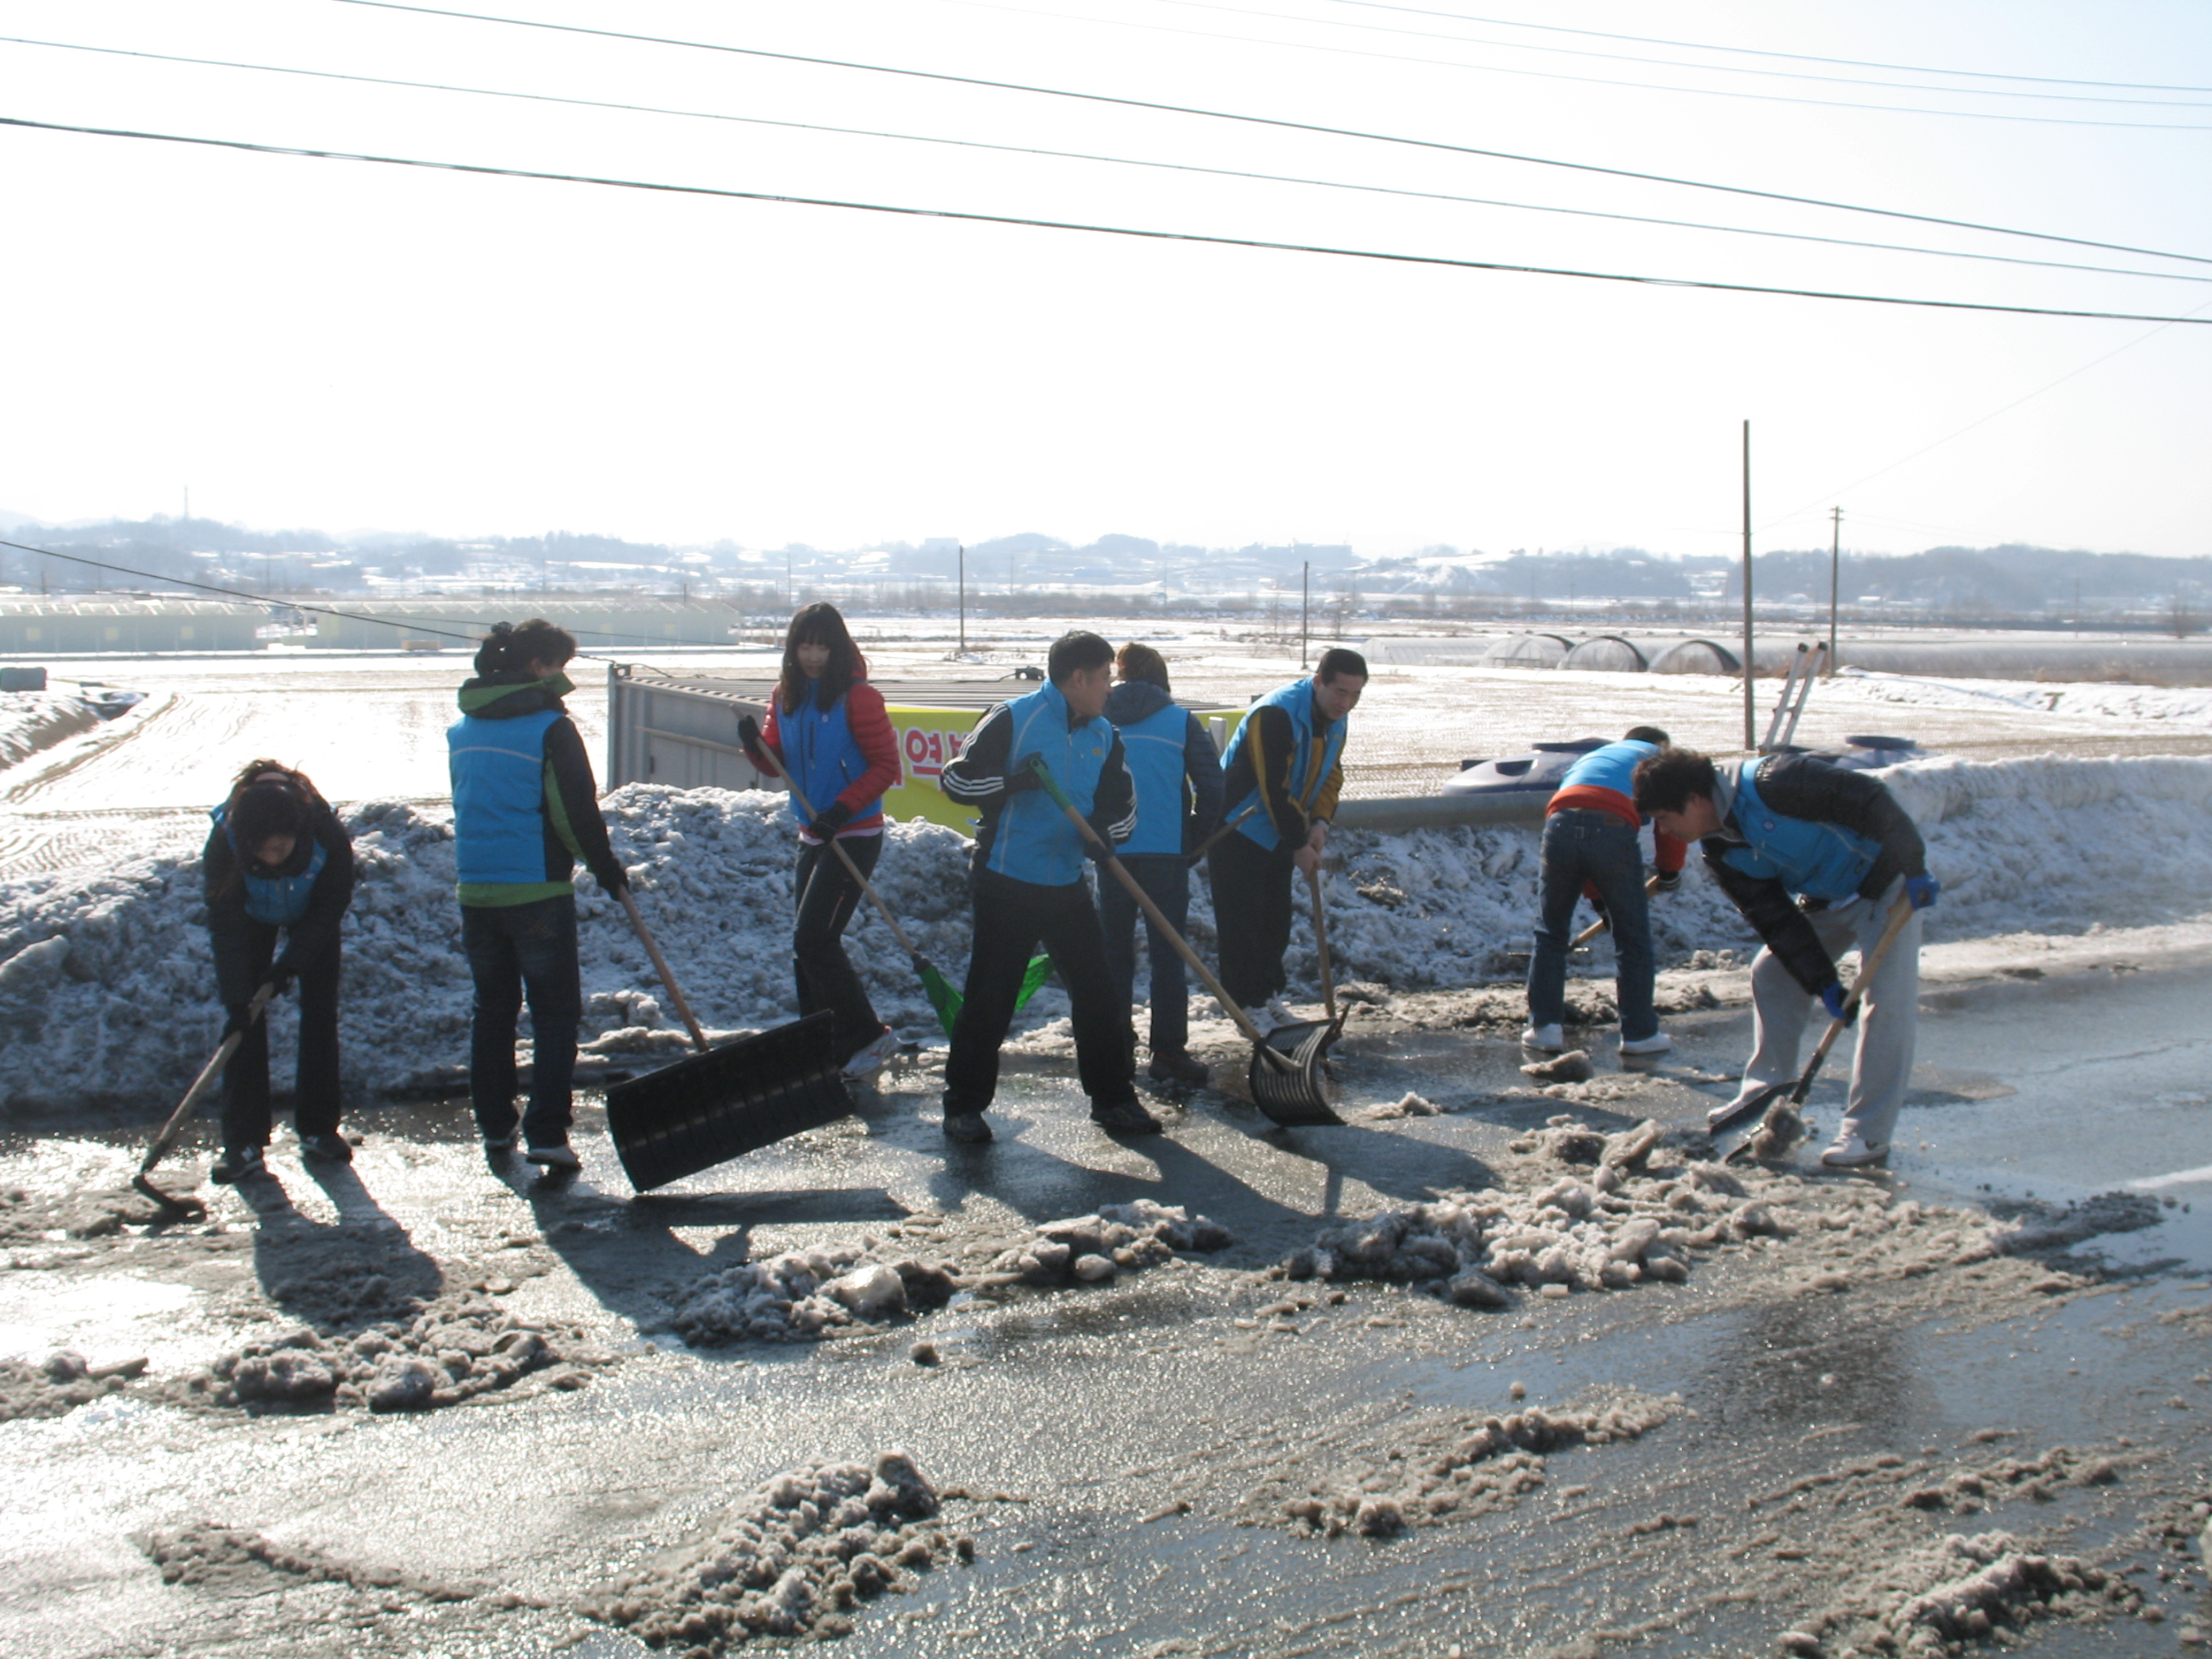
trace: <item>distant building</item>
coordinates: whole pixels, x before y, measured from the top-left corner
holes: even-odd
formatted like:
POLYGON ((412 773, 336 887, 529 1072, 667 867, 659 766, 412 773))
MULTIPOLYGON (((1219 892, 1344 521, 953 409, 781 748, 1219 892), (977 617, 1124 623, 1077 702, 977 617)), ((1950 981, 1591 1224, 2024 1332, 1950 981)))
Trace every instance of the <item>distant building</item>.
POLYGON ((155 599, 76 600, 0 599, 0 654, 53 655, 107 653, 120 654, 256 650, 264 644, 256 632, 271 621, 269 609, 262 605, 216 601, 155 599))

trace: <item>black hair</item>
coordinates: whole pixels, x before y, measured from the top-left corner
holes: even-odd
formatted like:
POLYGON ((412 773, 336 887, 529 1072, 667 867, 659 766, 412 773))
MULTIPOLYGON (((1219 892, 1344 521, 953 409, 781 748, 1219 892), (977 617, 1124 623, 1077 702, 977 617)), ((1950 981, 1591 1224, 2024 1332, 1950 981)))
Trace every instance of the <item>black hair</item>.
POLYGON ((1711 799, 1717 788, 1717 774, 1711 758, 1693 750, 1670 750, 1639 761, 1632 775, 1633 803, 1638 813, 1648 817, 1656 812, 1680 813, 1692 795, 1711 799))
POLYGON ((1074 674, 1112 665, 1115 654, 1110 643, 1097 634, 1085 630, 1072 630, 1052 643, 1048 658, 1048 678, 1055 684, 1061 683, 1074 674))
POLYGON ((1638 725, 1629 729, 1625 735, 1625 740, 1644 742, 1664 748, 1671 743, 1670 736, 1663 730, 1654 726, 1638 725))
POLYGON ((532 662, 543 662, 556 669, 565 666, 577 653, 577 643, 572 633, 544 618, 536 617, 518 625, 503 623, 495 623, 489 636, 481 641, 474 662, 478 676, 526 672, 532 662))
POLYGON ((277 761, 264 758, 252 761, 236 775, 225 804, 223 824, 239 866, 222 886, 222 894, 236 890, 243 866, 255 856, 259 847, 273 836, 289 836, 296 840, 313 832, 312 809, 325 803, 307 775, 277 761))
POLYGON ((796 652, 800 645, 816 644, 828 646, 830 655, 818 682, 817 706, 826 713, 848 692, 854 680, 866 678, 867 663, 853 640, 841 611, 827 602, 811 602, 798 609, 788 624, 776 695, 783 714, 796 714, 806 693, 809 679, 799 665, 796 652))
POLYGON ((1326 684, 1338 678, 1353 676, 1364 680, 1370 674, 1368 664, 1361 653, 1346 647, 1338 647, 1327 649, 1318 659, 1314 678, 1316 684, 1326 684))

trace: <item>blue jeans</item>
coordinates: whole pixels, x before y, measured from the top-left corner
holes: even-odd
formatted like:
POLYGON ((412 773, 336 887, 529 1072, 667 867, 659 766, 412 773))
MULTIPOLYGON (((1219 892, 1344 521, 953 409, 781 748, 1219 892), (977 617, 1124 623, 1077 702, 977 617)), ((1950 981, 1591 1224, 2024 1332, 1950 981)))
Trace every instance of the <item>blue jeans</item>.
POLYGON ((1596 887, 1609 915, 1617 963, 1616 987, 1621 1039, 1631 1042, 1656 1035, 1659 1025, 1654 1006, 1655 963, 1637 830, 1619 816, 1601 811, 1570 808, 1549 815, 1540 842, 1540 915, 1527 988, 1531 1026, 1563 1024, 1565 1013, 1565 977, 1575 907, 1585 881, 1596 887))
POLYGON ((515 1133, 518 1077, 514 1052, 518 1018, 526 994, 532 1029, 532 1081, 521 1128, 527 1145, 564 1145, 572 1120, 571 1094, 581 1007, 576 914, 573 895, 562 895, 514 906, 463 906, 463 944, 475 983, 471 1053, 471 1097, 480 1133, 487 1138, 507 1139, 515 1133))
MULTIPOLYGON (((1146 920, 1150 966, 1150 1047, 1154 1054, 1185 1053, 1188 1041, 1186 967, 1182 957, 1146 920)), ((1104 933, 1106 963, 1121 1007, 1132 1004, 1135 967, 1134 931, 1139 915, 1138 905, 1119 882, 1101 868, 1098 878, 1099 914, 1104 933)), ((1180 854, 1124 855, 1120 860, 1179 934, 1187 930, 1189 865, 1180 854)))

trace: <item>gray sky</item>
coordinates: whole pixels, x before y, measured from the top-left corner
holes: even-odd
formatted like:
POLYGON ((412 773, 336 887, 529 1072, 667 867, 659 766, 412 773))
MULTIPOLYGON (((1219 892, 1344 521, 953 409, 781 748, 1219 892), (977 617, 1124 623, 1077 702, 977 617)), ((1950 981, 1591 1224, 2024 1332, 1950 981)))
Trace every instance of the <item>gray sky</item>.
MULTIPOLYGON (((481 177, 0 128, 0 198, 10 242, 0 505, 53 519, 193 511, 252 524, 512 534, 550 528, 763 544, 1117 531, 1206 544, 1351 538, 1362 550, 1635 544, 1680 553, 1732 550, 1739 526, 1738 422, 1753 420, 1759 544, 1825 544, 1830 505, 1845 507, 1845 543, 1869 551, 2008 539, 2178 555, 2212 551, 2212 328, 1929 311, 1409 265, 481 177)), ((1163 170, 0 45, 1 112, 16 118, 654 181, 1601 271, 2034 306, 2212 317, 2212 267, 1313 134, 314 0, 0 0, 6 36, 908 134, 2159 272, 2163 278, 2042 270, 1163 170)), ((2198 3, 1510 3, 1504 0, 817 0, 812 4, 484 0, 485 10, 1360 129, 2212 258, 2212 8, 2198 3), (2043 80, 1978 79, 1607 40, 1560 28, 2043 80)))

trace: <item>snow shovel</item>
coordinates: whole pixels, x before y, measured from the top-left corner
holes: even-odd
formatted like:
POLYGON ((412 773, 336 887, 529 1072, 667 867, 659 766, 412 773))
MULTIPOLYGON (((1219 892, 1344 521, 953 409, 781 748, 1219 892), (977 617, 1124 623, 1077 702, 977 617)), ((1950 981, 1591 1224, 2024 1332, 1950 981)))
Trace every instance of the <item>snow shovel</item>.
MULTIPOLYGON (((244 1040, 244 1028, 227 1035, 149 1147, 131 1185, 170 1213, 188 1218, 204 1214, 204 1204, 195 1196, 172 1194, 150 1182, 150 1173, 176 1142, 195 1110, 244 1040)), ((264 982, 248 1003, 244 1024, 249 1026, 262 1016, 276 989, 273 982, 264 982)))
POLYGON ((1327 1101, 1321 1068, 1324 1050, 1337 1033, 1333 1021, 1298 1022, 1263 1033, 1231 997, 1060 788, 1041 757, 1031 757, 1030 765, 1050 799, 1068 816, 1087 843, 1107 849, 1100 866, 1121 884, 1161 938, 1166 939, 1254 1047, 1247 1073, 1254 1101, 1271 1120, 1283 1127, 1343 1123, 1327 1101))
MULTIPOLYGON (((906 952, 943 1030, 951 1036, 963 997, 936 966, 920 953, 906 936, 887 905, 834 836, 829 843, 849 874, 872 902, 900 947, 906 952)), ((1017 1012, 1025 1006, 1051 973, 1050 957, 1039 955, 1029 963, 1015 1004, 1017 1012)), ((757 750, 759 758, 767 762, 765 769, 785 783, 810 823, 817 815, 804 792, 763 743, 757 750)))
POLYGON ((1909 897, 1901 894, 1891 911, 1883 933, 1856 977, 1842 1017, 1832 1020, 1806 1067, 1794 1083, 1786 1081, 1767 1085, 1707 1125, 1717 1163, 1735 1162, 1757 1139, 1776 1107, 1785 1104, 1793 1109, 1802 1106, 1833 1043, 1856 1017, 1864 991, 1913 910, 1909 897))
POLYGON ((636 1191, 648 1190, 848 1115, 853 1109, 833 1048, 833 1016, 827 1011, 722 1047, 712 1048, 626 886, 620 896, 630 922, 677 1008, 698 1052, 640 1078, 609 1087, 606 1097, 609 1131, 625 1172, 636 1191))

